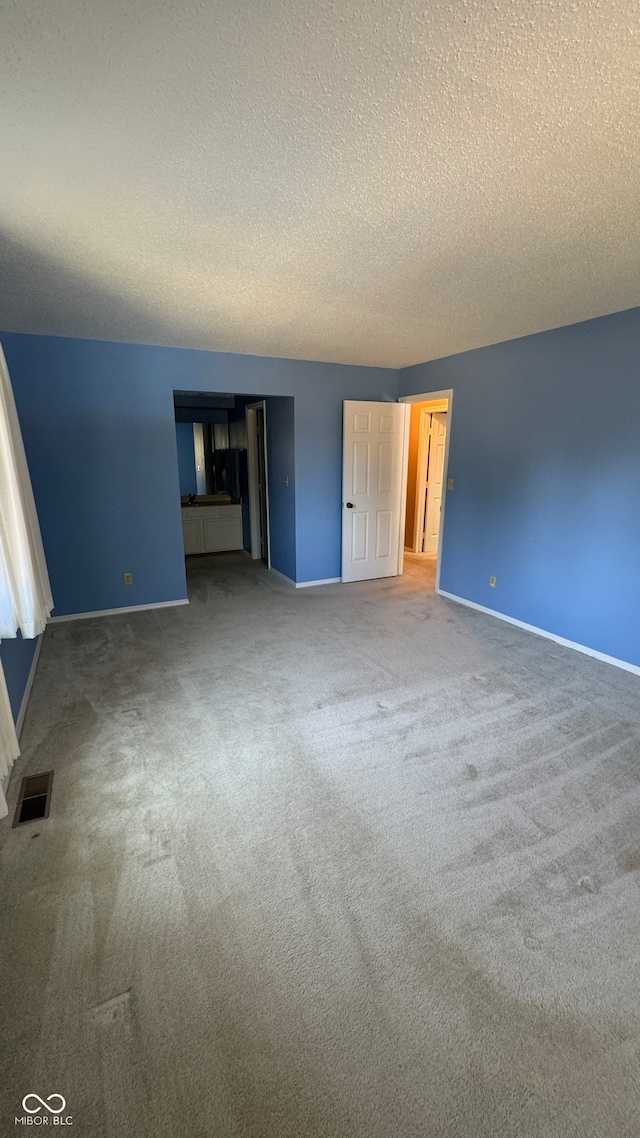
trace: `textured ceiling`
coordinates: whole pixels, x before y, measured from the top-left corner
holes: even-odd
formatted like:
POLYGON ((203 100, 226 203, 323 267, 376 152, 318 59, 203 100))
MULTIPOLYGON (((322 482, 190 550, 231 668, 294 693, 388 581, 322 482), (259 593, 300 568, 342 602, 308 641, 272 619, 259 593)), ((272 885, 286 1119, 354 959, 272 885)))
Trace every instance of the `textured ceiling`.
POLYGON ((427 0, 422 6, 400 0, 6 0, 0 7, 0 328, 32 332, 179 345, 397 367, 640 304, 639 196, 640 7, 636 0, 427 0))

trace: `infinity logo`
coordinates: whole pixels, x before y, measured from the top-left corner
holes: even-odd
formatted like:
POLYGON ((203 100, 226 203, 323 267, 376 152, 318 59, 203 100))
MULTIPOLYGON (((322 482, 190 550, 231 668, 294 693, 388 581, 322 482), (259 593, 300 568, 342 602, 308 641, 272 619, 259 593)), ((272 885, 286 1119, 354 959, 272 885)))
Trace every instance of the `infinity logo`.
POLYGON ((59 1114, 66 1108, 66 1100, 62 1095, 54 1093, 48 1096, 47 1101, 43 1100, 40 1096, 34 1093, 29 1093, 22 1099, 22 1106, 25 1111, 30 1114, 35 1114, 43 1107, 53 1114, 59 1114), (28 1108, 27 1101, 30 1099, 34 1099, 40 1104, 32 1108, 28 1108), (52 1099, 58 1099, 61 1104, 57 1109, 49 1105, 52 1099))

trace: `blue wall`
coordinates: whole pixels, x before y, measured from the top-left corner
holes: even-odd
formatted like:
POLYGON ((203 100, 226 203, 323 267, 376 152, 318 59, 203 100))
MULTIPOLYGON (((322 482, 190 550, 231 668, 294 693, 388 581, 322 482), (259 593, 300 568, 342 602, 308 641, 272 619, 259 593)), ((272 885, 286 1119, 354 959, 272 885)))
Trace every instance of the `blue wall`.
POLYGON ((193 426, 192 422, 176 422, 176 434, 179 480, 180 494, 184 496, 197 493, 197 485, 193 426))
POLYGON ((176 442, 170 364, 163 354, 129 345, 96 345, 89 341, 9 335, 2 337, 13 384, 37 506, 55 602, 54 615, 185 598, 185 584, 176 442), (124 586, 123 572, 133 573, 133 586, 124 586))
POLYGON ((398 372, 388 370, 317 364, 310 364, 311 393, 309 398, 295 400, 294 415, 296 462, 296 580, 300 582, 341 577, 342 479, 343 399, 396 401, 398 397, 398 372), (330 366, 336 369, 330 385, 323 370, 330 366))
MULTIPOLYGON (((58 615, 185 598, 186 588, 180 509, 180 492, 173 398, 174 389, 294 397, 295 539, 292 535, 291 495, 284 495, 271 507, 273 565, 291 567, 292 541, 295 547, 297 581, 340 576, 342 399, 396 399, 398 372, 384 369, 52 337, 6 333, 1 336, 15 392, 58 615), (133 586, 123 586, 123 572, 133 573, 133 586)), ((287 454, 290 458, 290 420, 277 419, 287 454)), ((271 462, 276 462, 278 446, 272 447, 271 462)))
POLYGON ((17 638, 3 640, 0 644, 0 660, 2 664, 14 720, 17 721, 24 693, 38 642, 38 638, 23 640, 19 634, 17 638))
POLYGON ((404 369, 400 373, 401 395, 453 388, 449 474, 454 480, 454 491, 447 493, 440 588, 624 661, 640 666, 640 308, 404 369), (497 575, 497 588, 489 588, 488 576, 497 575))
MULTIPOLYGON (((273 566, 299 582, 340 576, 342 402, 344 398, 393 400, 399 395, 453 388, 449 474, 456 486, 447 498, 441 577, 442 589, 612 656, 640 665, 640 606, 637 581, 640 562, 640 383, 640 309, 633 310, 416 366, 401 371, 16 334, 2 335, 23 431, 58 615, 185 598, 186 592, 179 500, 180 490, 173 390, 238 392, 256 398, 266 395, 271 489, 270 512, 273 566), (121 581, 127 570, 135 575, 132 588, 121 581), (491 573, 499 579, 495 591, 487 585, 491 573)), ((7 641, 0 648, 14 702, 18 707, 35 644, 7 641)))

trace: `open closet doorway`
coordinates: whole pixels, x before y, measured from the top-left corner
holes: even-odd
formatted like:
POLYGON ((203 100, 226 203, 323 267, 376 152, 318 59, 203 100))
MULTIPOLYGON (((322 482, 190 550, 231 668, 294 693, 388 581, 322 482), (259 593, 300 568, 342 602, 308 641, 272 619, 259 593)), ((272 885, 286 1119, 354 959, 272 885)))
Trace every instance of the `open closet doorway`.
POLYGON ((452 391, 444 391, 401 398, 400 402, 411 403, 411 413, 408 454, 404 549, 404 571, 419 576, 428 589, 437 589, 439 580, 440 552, 446 490, 452 391))
POLYGON ((255 560, 262 559, 271 569, 269 530, 269 514, 266 431, 266 409, 264 399, 247 405, 245 409, 247 434, 247 459, 251 557, 255 560))

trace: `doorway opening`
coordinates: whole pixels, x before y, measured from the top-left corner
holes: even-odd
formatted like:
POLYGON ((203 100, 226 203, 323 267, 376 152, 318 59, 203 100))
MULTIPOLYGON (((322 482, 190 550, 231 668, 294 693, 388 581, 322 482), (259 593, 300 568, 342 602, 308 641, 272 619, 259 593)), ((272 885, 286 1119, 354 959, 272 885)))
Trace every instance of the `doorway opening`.
POLYGON ((446 492, 452 394, 450 390, 404 397, 398 401, 411 404, 407 465, 407 487, 404 523, 404 558, 403 571, 420 577, 426 588, 438 591, 439 583, 440 560, 446 492))
POLYGON ((271 567, 269 531, 269 486, 268 482, 266 398, 228 393, 174 391, 174 407, 184 549, 186 558, 244 549, 255 560, 262 560, 267 568, 271 567))

